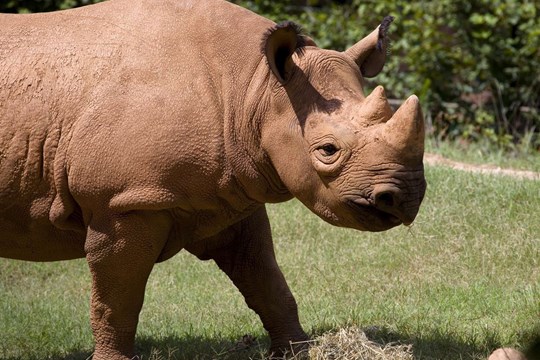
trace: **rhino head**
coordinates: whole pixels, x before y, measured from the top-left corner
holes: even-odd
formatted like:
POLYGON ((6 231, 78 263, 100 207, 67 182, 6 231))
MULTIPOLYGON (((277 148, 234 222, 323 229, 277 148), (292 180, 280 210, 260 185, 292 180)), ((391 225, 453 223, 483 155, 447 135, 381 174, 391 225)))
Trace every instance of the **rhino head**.
POLYGON ((261 143, 280 179, 288 191, 324 220, 335 225, 370 231, 382 231, 401 224, 410 225, 415 218, 426 189, 423 167, 424 135, 423 117, 418 99, 414 94, 408 98, 394 114, 389 104, 383 88, 379 86, 366 97, 363 91, 363 78, 376 76, 383 68, 387 49, 386 31, 393 18, 387 17, 375 31, 344 52, 319 49, 310 38, 303 36, 295 24, 288 22, 277 25, 268 31, 263 41, 262 47, 271 73, 270 102, 267 119, 261 131, 261 143))

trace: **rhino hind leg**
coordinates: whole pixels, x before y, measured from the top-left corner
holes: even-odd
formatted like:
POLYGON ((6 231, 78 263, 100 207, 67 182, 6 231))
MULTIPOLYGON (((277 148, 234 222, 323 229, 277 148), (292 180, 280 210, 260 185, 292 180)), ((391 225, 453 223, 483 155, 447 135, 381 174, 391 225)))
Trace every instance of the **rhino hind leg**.
POLYGON ((258 314, 271 339, 270 353, 280 358, 286 353, 297 352, 307 347, 305 341, 309 339, 299 323, 297 304, 276 261, 268 218, 264 206, 262 208, 235 226, 234 239, 227 248, 210 255, 221 269, 226 273, 243 295, 248 306, 258 314))
POLYGON ((92 276, 91 315, 91 323, 95 341, 94 360, 121 360, 132 359, 134 355, 134 342, 139 313, 143 302, 146 282, 167 238, 171 221, 167 214, 156 212, 130 212, 130 214, 95 216, 89 226, 85 248, 86 256, 92 276))

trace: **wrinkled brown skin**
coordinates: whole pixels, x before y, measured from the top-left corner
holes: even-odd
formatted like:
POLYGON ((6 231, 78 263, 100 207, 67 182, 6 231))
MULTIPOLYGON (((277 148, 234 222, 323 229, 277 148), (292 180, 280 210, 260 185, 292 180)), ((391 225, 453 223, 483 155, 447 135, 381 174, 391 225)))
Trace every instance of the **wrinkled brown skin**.
POLYGON ((334 225, 378 232, 414 220, 424 193, 422 116, 415 96, 393 117, 380 87, 367 100, 363 94, 361 69, 373 77, 383 66, 385 48, 376 54, 377 30, 345 53, 319 49, 310 39, 298 35, 289 24, 277 29, 273 22, 229 3, 215 0, 114 0, 82 8, 46 14, 0 15, 0 256, 33 261, 50 261, 86 257, 92 274, 91 323, 95 339, 94 359, 127 359, 133 356, 134 337, 148 276, 156 262, 163 261, 185 248, 202 259, 213 259, 241 291, 249 307, 259 315, 271 338, 271 351, 278 353, 289 347, 289 342, 308 339, 299 323, 296 303, 275 260, 270 228, 264 204, 298 198, 316 214, 334 225))

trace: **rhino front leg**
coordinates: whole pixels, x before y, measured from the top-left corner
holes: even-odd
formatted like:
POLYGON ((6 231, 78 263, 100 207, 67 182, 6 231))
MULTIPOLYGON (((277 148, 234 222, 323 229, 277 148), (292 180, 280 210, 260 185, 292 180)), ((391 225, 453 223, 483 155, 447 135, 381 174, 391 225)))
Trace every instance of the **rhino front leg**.
POLYGON ((92 276, 91 315, 91 324, 95 341, 94 360, 122 360, 134 358, 134 341, 139 313, 142 306, 147 279, 159 254, 166 241, 170 226, 170 220, 167 214, 153 212, 131 212, 128 214, 100 216, 96 213, 89 226, 85 247, 87 260, 92 276))
MULTIPOLYGON (((299 322, 296 302, 276 261, 273 246, 269 221, 264 206, 252 215, 235 226, 230 244, 226 249, 221 249, 211 256, 218 265, 230 278, 243 295, 248 306, 259 315, 271 339, 271 345, 270 352, 279 357, 286 351, 291 351, 291 343, 310 339, 303 330, 299 322)), ((295 352, 305 347, 305 343, 294 347, 295 352)))

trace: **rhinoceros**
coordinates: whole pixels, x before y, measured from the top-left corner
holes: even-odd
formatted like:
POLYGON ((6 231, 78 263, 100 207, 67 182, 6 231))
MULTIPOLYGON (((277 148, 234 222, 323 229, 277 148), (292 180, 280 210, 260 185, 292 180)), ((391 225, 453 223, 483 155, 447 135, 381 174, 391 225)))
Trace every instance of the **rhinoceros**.
POLYGON ((0 253, 2 257, 34 261, 54 261, 86 257, 92 277, 90 320, 95 342, 94 359, 128 359, 134 356, 134 339, 147 279, 154 265, 184 249, 204 260, 213 259, 245 297, 247 305, 259 315, 271 341, 270 353, 283 353, 291 342, 308 339, 299 322, 296 303, 275 260, 270 227, 264 204, 298 199, 315 214, 334 225, 368 231, 382 231, 415 220, 426 186, 423 169, 424 125, 418 98, 412 94, 394 114, 380 85, 365 97, 362 79, 376 76, 382 69, 386 58, 387 30, 393 18, 387 16, 374 31, 343 52, 321 49, 292 22, 276 23, 229 2, 217 0, 112 0, 80 8, 44 14, 0 15, 0 253))

